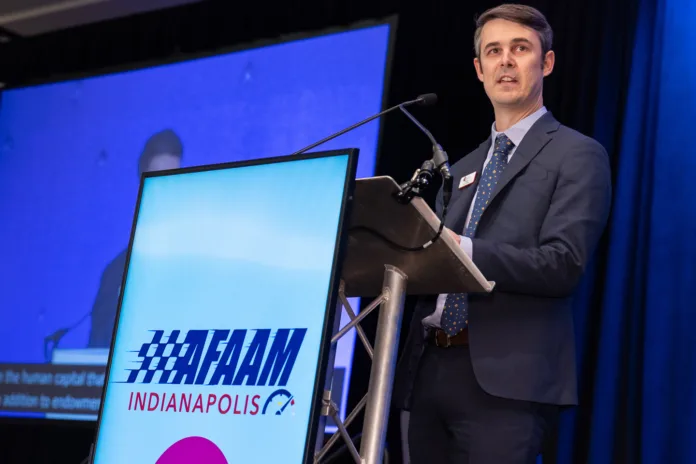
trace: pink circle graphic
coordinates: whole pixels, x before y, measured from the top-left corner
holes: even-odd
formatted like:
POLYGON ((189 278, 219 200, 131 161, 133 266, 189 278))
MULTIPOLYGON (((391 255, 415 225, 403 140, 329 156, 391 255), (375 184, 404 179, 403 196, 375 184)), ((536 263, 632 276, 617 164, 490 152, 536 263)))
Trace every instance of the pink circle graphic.
POLYGON ((187 437, 175 443, 168 448, 157 461, 156 464, 229 464, 221 450, 211 441, 202 437, 187 437))

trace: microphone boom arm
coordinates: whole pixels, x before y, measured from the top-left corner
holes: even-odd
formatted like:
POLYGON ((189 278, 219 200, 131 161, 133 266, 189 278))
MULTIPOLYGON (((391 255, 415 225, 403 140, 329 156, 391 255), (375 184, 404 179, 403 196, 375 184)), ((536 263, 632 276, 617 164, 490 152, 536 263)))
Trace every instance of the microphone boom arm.
POLYGON ((398 248, 407 251, 415 251, 424 250, 438 240, 444 230, 444 220, 446 216, 448 203, 451 195, 452 181, 447 160, 447 155, 434 138, 430 132, 404 108, 414 104, 420 104, 426 106, 436 104, 437 96, 431 93, 421 95, 415 99, 396 105, 309 145, 288 156, 294 156, 302 154, 318 146, 342 135, 395 110, 399 109, 428 136, 433 145, 433 158, 424 162, 421 168, 417 170, 412 179, 401 185, 400 191, 396 195, 397 200, 405 204, 409 202, 416 195, 420 196, 423 190, 428 187, 437 168, 443 177, 445 187, 443 216, 439 229, 434 237, 423 245, 416 247, 407 247, 393 242, 379 232, 368 227, 360 226, 352 227, 351 230, 362 229, 374 234, 398 248))
POLYGON ((417 126, 421 129, 421 131, 425 133, 428 137, 433 145, 438 145, 436 141, 428 129, 423 126, 403 105, 399 105, 399 109, 417 126))
POLYGON ((415 104, 433 104, 433 98, 427 94, 418 97, 416 99, 405 102, 382 111, 370 117, 352 125, 338 132, 324 138, 289 155, 293 156, 301 154, 331 140, 340 136, 380 117, 399 108, 404 110, 404 106, 409 106, 415 104))

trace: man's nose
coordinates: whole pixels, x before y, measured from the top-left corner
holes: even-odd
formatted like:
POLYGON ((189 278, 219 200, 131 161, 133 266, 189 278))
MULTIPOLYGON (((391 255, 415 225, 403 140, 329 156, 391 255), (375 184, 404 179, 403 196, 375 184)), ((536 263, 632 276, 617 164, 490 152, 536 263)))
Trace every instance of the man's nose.
POLYGON ((510 52, 506 51, 507 52, 503 52, 500 63, 500 66, 504 68, 510 68, 515 66, 515 63, 514 58, 510 52))

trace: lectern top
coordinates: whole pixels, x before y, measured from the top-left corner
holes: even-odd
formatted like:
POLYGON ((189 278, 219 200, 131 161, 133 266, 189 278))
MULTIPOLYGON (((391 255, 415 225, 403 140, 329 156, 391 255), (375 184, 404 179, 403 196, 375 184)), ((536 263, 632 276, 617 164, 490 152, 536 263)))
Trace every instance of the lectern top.
POLYGON ((394 265, 408 275, 407 293, 417 295, 463 292, 490 292, 495 284, 487 280, 452 237, 445 233, 427 249, 416 251, 404 251, 390 242, 409 248, 419 247, 432 239, 440 226, 440 220, 423 199, 416 197, 406 205, 398 202, 394 195, 401 189, 391 177, 382 176, 356 180, 348 233, 348 240, 342 275, 347 296, 374 296, 381 293, 385 265, 394 265), (378 233, 388 239, 380 238, 378 233), (374 234, 368 230, 379 232, 374 234))

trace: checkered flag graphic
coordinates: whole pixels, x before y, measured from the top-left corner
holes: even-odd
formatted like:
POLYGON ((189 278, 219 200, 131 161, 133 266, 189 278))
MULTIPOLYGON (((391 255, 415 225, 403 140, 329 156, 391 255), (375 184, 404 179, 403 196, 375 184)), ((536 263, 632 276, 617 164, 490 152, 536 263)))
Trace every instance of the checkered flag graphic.
POLYGON ((179 341, 180 330, 173 330, 164 342, 164 330, 155 330, 153 337, 151 342, 143 344, 137 354, 143 361, 134 361, 140 364, 139 368, 133 369, 128 369, 130 372, 127 383, 154 383, 165 384, 169 383, 177 359, 185 355, 187 348, 184 343, 179 341))

